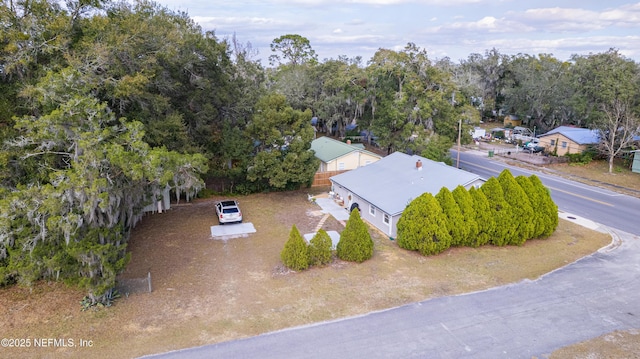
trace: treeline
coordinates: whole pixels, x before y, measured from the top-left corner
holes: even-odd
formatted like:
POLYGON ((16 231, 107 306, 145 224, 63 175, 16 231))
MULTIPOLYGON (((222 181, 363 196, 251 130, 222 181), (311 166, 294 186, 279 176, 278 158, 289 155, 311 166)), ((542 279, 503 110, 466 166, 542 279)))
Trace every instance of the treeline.
POLYGON ((638 117, 638 65, 613 50, 602 54, 574 57, 571 62, 560 61, 549 55, 508 57, 495 50, 473 55, 457 65, 448 59, 430 60, 425 50, 410 43, 400 52, 381 48, 365 65, 360 57, 318 60, 308 40, 300 35, 284 35, 272 41, 272 67, 265 67, 255 59, 256 50, 235 38, 221 39, 197 26, 185 13, 172 12, 151 1, 115 2, 64 2, 37 0, 0 2, 0 280, 0 284, 29 283, 39 279, 63 280, 88 288, 90 302, 106 301, 117 274, 127 264, 126 245, 131 229, 140 218, 145 205, 154 202, 168 185, 176 200, 189 199, 205 187, 213 191, 242 193, 298 188, 308 183, 319 164, 309 149, 315 130, 340 137, 361 132, 386 150, 425 153, 434 160, 445 160, 462 118, 464 142, 471 126, 502 111, 530 119, 540 132, 561 124, 600 126, 607 123, 616 143, 638 117), (313 117, 318 121, 315 129, 310 125, 313 117))
POLYGON ((436 196, 426 193, 415 199, 408 205, 397 224, 397 242, 400 247, 427 255, 437 254, 451 247, 460 246, 477 247, 488 244, 499 246, 524 244, 527 239, 548 237, 554 232, 558 224, 558 208, 551 198, 549 191, 535 175, 513 177, 509 170, 505 169, 497 178, 492 177, 478 189, 472 188, 468 190, 460 186, 451 191, 444 186, 436 196))

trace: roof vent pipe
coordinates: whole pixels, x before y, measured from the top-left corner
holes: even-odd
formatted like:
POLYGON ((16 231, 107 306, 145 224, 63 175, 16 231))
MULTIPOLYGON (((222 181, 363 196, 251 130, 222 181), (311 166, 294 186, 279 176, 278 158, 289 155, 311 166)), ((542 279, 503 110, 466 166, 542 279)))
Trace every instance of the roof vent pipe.
POLYGON ((421 160, 417 160, 415 167, 417 168, 415 169, 419 171, 422 170, 422 164, 421 160))

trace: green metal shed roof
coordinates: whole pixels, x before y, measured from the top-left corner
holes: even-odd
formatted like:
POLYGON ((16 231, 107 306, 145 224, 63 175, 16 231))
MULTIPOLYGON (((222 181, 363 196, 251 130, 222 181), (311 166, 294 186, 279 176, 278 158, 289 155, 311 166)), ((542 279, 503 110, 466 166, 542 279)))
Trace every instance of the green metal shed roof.
POLYGON ((363 145, 352 145, 327 137, 321 137, 312 141, 311 145, 311 149, 315 151, 315 156, 326 163, 341 157, 355 151, 359 151, 373 155, 377 157, 381 157, 378 155, 362 149, 363 145))

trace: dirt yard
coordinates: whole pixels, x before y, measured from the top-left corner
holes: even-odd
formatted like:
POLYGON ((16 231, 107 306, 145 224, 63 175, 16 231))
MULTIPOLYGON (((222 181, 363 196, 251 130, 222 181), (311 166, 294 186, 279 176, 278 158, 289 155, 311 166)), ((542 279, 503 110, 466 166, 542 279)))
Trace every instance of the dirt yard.
MULTIPOLYGON (((294 223, 302 234, 311 232, 321 219, 320 207, 307 201, 307 191, 281 193, 259 194, 239 198, 245 221, 253 223, 258 233, 245 237, 222 241, 211 239, 210 226, 216 224, 213 206, 214 198, 172 207, 168 212, 147 216, 135 230, 129 245, 133 257, 122 279, 141 278, 151 272, 153 293, 124 294, 111 308, 81 312, 79 302, 84 293, 61 284, 39 283, 31 288, 14 287, 0 290, 0 326, 3 338, 31 339, 29 348, 0 348, 0 358, 127 358, 241 338, 293 326, 361 314, 435 297, 479 290, 528 278, 532 279, 584 256, 610 243, 609 237, 563 221, 554 237, 544 240, 531 240, 521 247, 453 248, 436 257, 426 257, 400 249, 394 242, 372 230, 375 246, 374 258, 361 264, 348 263, 336 260, 330 265, 297 273, 283 268, 278 257, 294 223)), ((341 224, 330 218, 322 228, 341 231, 341 224)))

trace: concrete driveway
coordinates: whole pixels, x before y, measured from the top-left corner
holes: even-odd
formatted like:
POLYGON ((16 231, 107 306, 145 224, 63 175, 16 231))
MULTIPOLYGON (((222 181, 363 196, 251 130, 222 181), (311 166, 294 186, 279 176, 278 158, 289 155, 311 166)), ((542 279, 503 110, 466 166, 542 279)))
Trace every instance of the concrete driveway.
POLYGON ((241 357, 286 358, 519 358, 544 357, 556 349, 618 330, 640 328, 640 238, 627 233, 612 231, 617 243, 538 279, 469 294, 438 298, 370 314, 270 333, 250 338, 178 351, 155 356, 159 358, 237 358, 241 357))
POLYGON ((257 232, 253 224, 246 222, 241 223, 232 223, 221 225, 211 226, 211 235, 213 239, 224 240, 241 237, 245 237, 252 233, 257 232))

